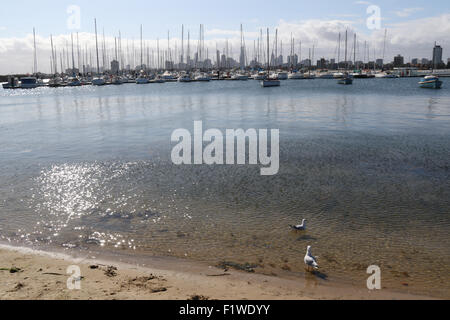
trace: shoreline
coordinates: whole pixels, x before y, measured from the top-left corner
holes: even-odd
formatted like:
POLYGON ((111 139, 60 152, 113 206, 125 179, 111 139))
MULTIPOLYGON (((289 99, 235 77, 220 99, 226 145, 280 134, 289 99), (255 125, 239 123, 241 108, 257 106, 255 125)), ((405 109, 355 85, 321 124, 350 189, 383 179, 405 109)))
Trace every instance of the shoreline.
POLYGON ((248 273, 232 269, 224 270, 204 264, 175 258, 151 257, 145 259, 145 264, 138 261, 132 263, 109 257, 97 257, 95 253, 84 252, 81 256, 64 253, 44 251, 23 247, 0 244, 0 299, 39 300, 184 300, 206 299, 211 300, 363 300, 402 300, 435 299, 434 297, 395 292, 387 290, 373 291, 341 283, 325 284, 314 274, 307 274, 302 278, 289 279, 254 273, 248 273), (67 273, 67 268, 72 265, 79 266, 81 274, 80 290, 67 290, 67 281, 71 275, 67 273))

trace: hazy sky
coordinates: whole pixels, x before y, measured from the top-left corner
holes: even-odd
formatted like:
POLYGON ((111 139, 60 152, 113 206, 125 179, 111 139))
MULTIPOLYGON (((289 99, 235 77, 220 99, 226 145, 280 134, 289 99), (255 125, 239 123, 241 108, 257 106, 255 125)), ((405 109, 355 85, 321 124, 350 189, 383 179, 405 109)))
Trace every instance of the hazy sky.
POLYGON ((156 38, 167 39, 167 30, 171 31, 172 47, 177 40, 180 47, 181 24, 191 31, 192 47, 195 47, 200 23, 205 24, 205 33, 206 45, 214 50, 217 42, 220 51, 223 47, 226 38, 233 44, 233 54, 238 55, 240 23, 244 25, 246 44, 250 54, 253 48, 253 41, 257 36, 260 28, 278 28, 281 40, 285 41, 285 56, 288 52, 287 45, 292 32, 297 41, 302 41, 304 49, 303 56, 307 55, 307 48, 314 44, 317 48, 316 57, 334 58, 338 32, 345 32, 346 28, 357 33, 360 42, 367 41, 376 52, 371 54, 380 55, 384 34, 384 28, 388 29, 388 47, 386 55, 389 59, 400 52, 407 58, 431 58, 431 52, 434 41, 438 41, 444 48, 445 62, 450 54, 450 2, 446 0, 433 0, 429 1, 407 0, 356 1, 352 0, 330 1, 276 0, 278 1, 246 0, 209 1, 203 0, 181 1, 177 0, 155 1, 129 0, 125 1, 83 0, 79 1, 53 0, 17 0, 15 1, 2 1, 0 15, 0 74, 30 71, 32 62, 32 28, 36 27, 38 38, 38 57, 40 69, 47 71, 49 63, 49 35, 54 34, 56 47, 64 46, 71 32, 79 32, 82 45, 93 46, 94 18, 96 16, 100 32, 104 28, 110 42, 121 31, 123 39, 138 39, 140 23, 144 24, 144 36, 152 47, 156 38), (372 3, 381 9, 381 30, 370 30, 367 26, 367 19, 371 16, 366 10, 372 3), (72 4, 80 7, 80 29, 68 29, 68 20, 72 17, 67 11, 72 4))

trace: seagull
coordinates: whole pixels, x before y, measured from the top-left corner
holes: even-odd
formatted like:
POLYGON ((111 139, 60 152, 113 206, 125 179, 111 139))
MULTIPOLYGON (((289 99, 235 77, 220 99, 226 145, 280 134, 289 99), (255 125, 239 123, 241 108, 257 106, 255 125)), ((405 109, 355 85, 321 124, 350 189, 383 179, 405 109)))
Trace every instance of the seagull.
POLYGON ((309 270, 310 266, 311 267, 316 270, 320 268, 319 267, 317 263, 316 259, 311 253, 311 246, 309 246, 308 245, 307 250, 304 260, 305 264, 308 268, 308 272, 309 270))
POLYGON ((298 231, 302 231, 306 230, 306 219, 303 219, 302 222, 302 224, 298 225, 290 225, 291 228, 298 231))

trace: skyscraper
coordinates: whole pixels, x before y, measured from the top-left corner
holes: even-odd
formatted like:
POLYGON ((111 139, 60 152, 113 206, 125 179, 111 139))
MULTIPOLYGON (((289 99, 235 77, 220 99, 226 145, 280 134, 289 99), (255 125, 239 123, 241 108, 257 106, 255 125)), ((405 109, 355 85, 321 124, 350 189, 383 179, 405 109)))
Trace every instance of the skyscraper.
POLYGON ((438 45, 435 44, 434 48, 433 49, 433 59, 432 57, 433 65, 436 66, 437 66, 443 63, 442 57, 443 51, 442 47, 438 45))
POLYGON ((395 57, 394 58, 394 67, 402 67, 404 64, 404 57, 399 54, 395 57))

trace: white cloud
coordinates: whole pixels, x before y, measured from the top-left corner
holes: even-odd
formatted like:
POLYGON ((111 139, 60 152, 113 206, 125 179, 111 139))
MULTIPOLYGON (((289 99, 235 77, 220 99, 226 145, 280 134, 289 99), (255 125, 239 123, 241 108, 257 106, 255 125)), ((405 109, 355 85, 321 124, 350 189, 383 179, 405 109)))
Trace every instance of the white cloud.
POLYGON ((418 7, 414 7, 416 8, 406 8, 402 10, 393 12, 398 16, 401 17, 408 17, 415 13, 419 12, 424 10, 425 9, 418 7))
MULTIPOLYGON (((377 57, 381 57, 384 38, 384 29, 371 32, 365 28, 361 29, 364 24, 354 20, 338 19, 323 20, 311 19, 313 20, 291 21, 280 20, 277 24, 279 40, 283 42, 283 54, 288 55, 291 32, 295 39, 296 53, 299 49, 299 41, 302 41, 302 59, 306 58, 308 54, 308 49, 315 45, 316 49, 315 54, 316 59, 321 57, 332 58, 336 56, 337 41, 339 32, 344 33, 347 28, 349 32, 349 46, 353 46, 353 32, 357 33, 360 44, 358 52, 362 54, 364 40, 369 43, 371 50, 370 55, 373 59, 373 52, 375 48, 377 57)), ((385 24, 388 29, 388 39, 386 57, 386 61, 400 53, 407 58, 431 58, 432 49, 435 40, 444 47, 444 53, 446 57, 450 49, 450 42, 448 36, 450 32, 450 12, 438 16, 406 21, 401 23, 385 24)), ((0 74, 31 72, 33 60, 33 38, 30 34, 23 38, 12 38, 0 37, 0 74)), ((209 51, 209 57, 215 59, 215 47, 222 51, 225 46, 225 41, 229 42, 229 49, 238 59, 240 42, 240 29, 228 30, 214 29, 210 30, 206 28, 205 32, 206 38, 205 44, 209 51)), ((38 58, 39 69, 45 72, 49 71, 51 51, 49 38, 37 36, 38 58)), ((92 56, 92 60, 95 61, 95 35, 88 33, 80 33, 79 37, 82 49, 87 46, 92 56)), ((53 37, 54 43, 58 51, 58 61, 62 50, 70 47, 70 35, 58 35, 53 37)), ((260 30, 258 28, 245 33, 246 44, 251 58, 253 57, 254 40, 258 38, 260 30)), ((106 39, 109 57, 113 57, 114 45, 114 36, 106 39)), ((170 43, 173 51, 176 43, 180 54, 181 38, 172 38, 170 43)), ((196 51, 198 40, 191 36, 191 56, 196 51)), ((122 39, 122 47, 125 55, 128 40, 131 52, 132 40, 122 39)), ((144 40, 150 48, 156 49, 156 40, 144 40)), ((167 50, 167 42, 161 39, 160 46, 163 50, 167 50)), ((275 27, 271 26, 270 30, 271 34, 271 45, 273 44, 275 27)), ((136 52, 139 52, 139 41, 135 40, 136 52)), ((266 28, 263 27, 263 40, 266 40, 266 28)))

